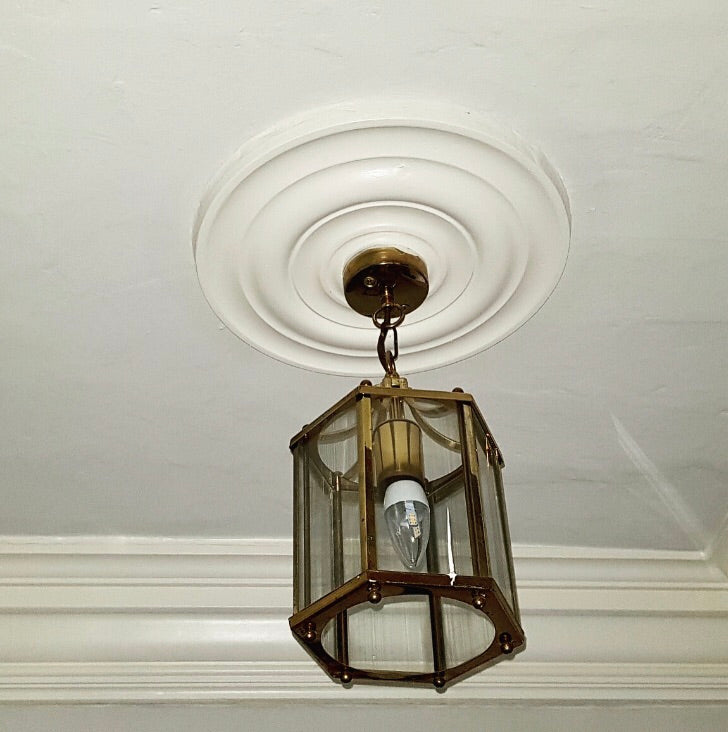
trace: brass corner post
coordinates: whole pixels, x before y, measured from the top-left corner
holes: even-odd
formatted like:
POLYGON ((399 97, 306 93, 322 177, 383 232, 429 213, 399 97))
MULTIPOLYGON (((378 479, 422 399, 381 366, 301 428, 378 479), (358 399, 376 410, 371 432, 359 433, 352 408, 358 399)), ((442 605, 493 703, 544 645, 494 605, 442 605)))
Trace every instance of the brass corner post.
POLYGON ((359 499, 361 527, 360 532, 361 567, 363 571, 375 569, 377 564, 374 494, 374 469, 372 433, 371 397, 363 396, 357 403, 358 447, 359 473, 359 499))

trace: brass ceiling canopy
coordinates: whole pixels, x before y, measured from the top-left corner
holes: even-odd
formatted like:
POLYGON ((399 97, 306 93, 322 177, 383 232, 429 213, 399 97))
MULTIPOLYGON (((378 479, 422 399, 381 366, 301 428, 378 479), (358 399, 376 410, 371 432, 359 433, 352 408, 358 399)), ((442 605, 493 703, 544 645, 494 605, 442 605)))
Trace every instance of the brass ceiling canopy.
POLYGON ((346 264, 343 275, 344 292, 348 305, 361 315, 373 316, 380 307, 385 293, 389 291, 396 302, 408 314, 414 311, 424 302, 429 290, 429 282, 426 264, 419 256, 402 251, 393 247, 382 247, 362 251, 346 264))

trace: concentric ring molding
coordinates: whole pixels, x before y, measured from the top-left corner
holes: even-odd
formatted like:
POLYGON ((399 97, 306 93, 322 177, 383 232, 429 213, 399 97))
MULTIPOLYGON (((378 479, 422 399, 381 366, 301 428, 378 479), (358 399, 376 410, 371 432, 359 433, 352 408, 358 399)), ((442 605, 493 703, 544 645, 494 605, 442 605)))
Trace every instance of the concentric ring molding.
POLYGON ((202 203, 194 232, 194 248, 199 280, 209 304, 228 328, 255 348, 285 362, 316 371, 346 375, 372 375, 382 371, 375 353, 376 332, 370 321, 347 308, 341 279, 344 264, 361 250, 390 244, 418 255, 428 264, 431 294, 400 330, 400 370, 407 374, 449 364, 479 352, 511 334, 540 308, 558 283, 568 255, 570 232, 568 200, 557 174, 542 156, 511 132, 500 131, 463 109, 411 102, 378 103, 330 107, 280 125, 248 142, 216 181, 202 203))

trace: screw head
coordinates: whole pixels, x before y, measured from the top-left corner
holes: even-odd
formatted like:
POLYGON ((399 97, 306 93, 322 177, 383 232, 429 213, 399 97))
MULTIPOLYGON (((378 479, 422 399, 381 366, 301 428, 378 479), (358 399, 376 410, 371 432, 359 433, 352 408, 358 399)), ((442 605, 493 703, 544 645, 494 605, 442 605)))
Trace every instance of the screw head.
POLYGON ((315 641, 316 637, 316 633, 315 624, 309 623, 306 627, 305 631, 303 635, 304 640, 310 643, 311 642, 315 641))
POLYGON ((378 283, 377 279, 372 276, 365 276, 362 281, 365 288, 370 289, 377 287, 378 283))
POLYGON ((360 386, 372 386, 372 382, 369 380, 367 379, 365 379, 360 382, 360 386))
POLYGON ((457 393, 464 393, 464 389, 460 387, 456 387, 452 389, 452 392, 457 393))

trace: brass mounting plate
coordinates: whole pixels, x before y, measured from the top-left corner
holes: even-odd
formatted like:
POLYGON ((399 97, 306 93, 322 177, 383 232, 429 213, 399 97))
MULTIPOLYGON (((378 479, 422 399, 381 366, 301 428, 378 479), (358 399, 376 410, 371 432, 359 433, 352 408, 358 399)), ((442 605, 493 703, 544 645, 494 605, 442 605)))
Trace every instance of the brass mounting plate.
POLYGON ((393 247, 382 247, 365 250, 354 257, 346 264, 343 274, 344 291, 347 302, 351 308, 362 315, 372 316, 380 306, 386 288, 390 288, 395 302, 399 305, 406 307, 406 313, 412 312, 423 303, 430 289, 426 264, 420 257, 402 251, 393 247))

